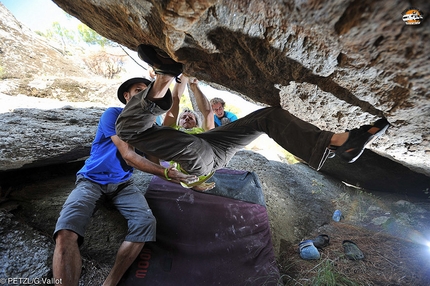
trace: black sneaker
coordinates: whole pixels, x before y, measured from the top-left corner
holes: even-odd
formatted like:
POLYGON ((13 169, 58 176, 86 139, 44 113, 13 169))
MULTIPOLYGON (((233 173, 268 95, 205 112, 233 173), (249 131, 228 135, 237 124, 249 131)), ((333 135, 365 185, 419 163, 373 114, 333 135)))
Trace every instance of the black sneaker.
POLYGON ((365 148, 369 145, 386 131, 390 125, 386 118, 381 118, 372 125, 364 125, 357 129, 350 130, 348 139, 343 145, 336 148, 335 154, 339 156, 343 159, 351 163, 355 162, 360 156, 363 152, 365 148), (374 126, 379 129, 373 134, 368 131, 374 126))
POLYGON ((319 248, 323 248, 329 245, 330 241, 330 240, 329 236, 325 234, 320 234, 322 235, 318 235, 315 239, 312 239, 312 241, 315 247, 319 248))
POLYGON ((183 64, 177 62, 170 58, 170 56, 162 50, 152 46, 142 44, 138 46, 138 54, 139 58, 145 62, 154 69, 155 74, 165 74, 177 77, 182 73, 183 69, 183 64))

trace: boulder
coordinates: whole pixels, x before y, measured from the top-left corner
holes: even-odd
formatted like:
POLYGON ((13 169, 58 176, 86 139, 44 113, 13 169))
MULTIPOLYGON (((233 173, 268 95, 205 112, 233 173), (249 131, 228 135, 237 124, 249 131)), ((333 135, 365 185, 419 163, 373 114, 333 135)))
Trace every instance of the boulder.
MULTIPOLYGON (((402 13, 410 7, 410 2, 405 0, 373 1, 312 1, 302 2, 269 0, 264 2, 235 0, 229 1, 198 0, 184 1, 160 1, 54 0, 58 6, 104 36, 133 50, 140 44, 150 44, 165 50, 171 57, 184 64, 186 74, 192 75, 213 85, 236 93, 250 100, 269 105, 280 105, 299 117, 322 128, 338 132, 374 121, 376 117, 385 116, 393 124, 387 137, 371 147, 380 154, 429 175, 430 163, 430 127, 427 121, 430 113, 430 102, 428 98, 429 63, 427 53, 430 48, 430 21, 423 21, 418 25, 407 25, 402 19, 402 13)), ((421 11, 430 11, 430 3, 425 0, 414 1, 414 6, 421 11)))

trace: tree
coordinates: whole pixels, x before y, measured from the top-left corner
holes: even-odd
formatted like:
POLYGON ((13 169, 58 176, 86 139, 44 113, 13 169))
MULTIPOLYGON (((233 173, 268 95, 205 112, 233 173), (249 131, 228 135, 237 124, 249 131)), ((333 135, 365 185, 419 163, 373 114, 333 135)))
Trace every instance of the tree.
POLYGON ((74 33, 71 31, 61 26, 59 22, 53 22, 52 27, 55 34, 60 40, 63 46, 63 51, 65 51, 66 45, 66 43, 73 42, 71 43, 75 42, 74 37, 74 33))
POLYGON ((102 36, 84 24, 79 24, 78 27, 78 31, 81 38, 84 42, 90 45, 100 45, 101 47, 108 46, 113 46, 114 44, 115 43, 102 36))
POLYGON ((54 39, 60 42, 63 48, 63 52, 66 52, 66 48, 68 44, 72 44, 76 43, 75 37, 75 33, 73 30, 69 30, 62 26, 61 26, 59 22, 53 22, 51 26, 51 29, 47 29, 45 33, 38 31, 36 33, 47 38, 51 40, 54 39))
POLYGON ((102 51, 97 52, 84 59, 84 61, 91 71, 98 75, 104 76, 105 77, 111 79, 116 75, 121 72, 124 62, 124 56, 119 56, 110 54, 102 50, 102 51))
POLYGON ((89 45, 94 46, 101 49, 85 58, 84 61, 90 70, 96 74, 109 78, 112 78, 116 75, 121 72, 124 64, 124 56, 120 56, 108 53, 104 50, 105 46, 115 46, 117 44, 100 35, 96 32, 84 24, 80 23, 75 30, 69 30, 62 26, 58 22, 54 22, 51 29, 49 29, 44 33, 39 32, 38 34, 44 36, 49 39, 55 39, 61 42, 65 53, 67 45, 75 45, 84 42, 89 45))

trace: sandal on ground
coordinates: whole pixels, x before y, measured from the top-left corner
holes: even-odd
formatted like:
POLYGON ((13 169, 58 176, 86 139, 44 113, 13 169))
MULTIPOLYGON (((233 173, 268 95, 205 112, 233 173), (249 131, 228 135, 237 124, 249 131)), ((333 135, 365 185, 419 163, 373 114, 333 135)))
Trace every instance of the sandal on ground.
POLYGON ((313 241, 311 240, 306 240, 299 243, 299 249, 300 257, 303 259, 307 260, 311 260, 320 259, 320 254, 318 250, 313 243, 313 241))
POLYGON ((344 240, 342 244, 343 246, 345 255, 348 259, 353 260, 360 260, 364 258, 364 254, 362 252, 355 243, 349 240, 344 240))
POLYGON ((312 241, 315 247, 320 248, 321 248, 325 247, 329 245, 329 240, 330 242, 329 236, 325 234, 320 234, 322 235, 318 235, 315 239, 312 239, 312 241))
POLYGON ((170 75, 175 77, 178 82, 178 76, 182 73, 183 69, 183 64, 179 63, 175 61, 166 53, 160 49, 156 47, 142 44, 138 46, 138 54, 139 58, 145 62, 154 69, 155 74, 163 74, 170 75))
POLYGON ((364 125, 357 129, 353 129, 349 131, 349 136, 346 142, 341 146, 335 148, 335 154, 339 156, 343 159, 351 163, 355 162, 360 156, 363 152, 365 148, 369 145, 386 131, 390 125, 386 118, 381 118, 372 125, 364 125))

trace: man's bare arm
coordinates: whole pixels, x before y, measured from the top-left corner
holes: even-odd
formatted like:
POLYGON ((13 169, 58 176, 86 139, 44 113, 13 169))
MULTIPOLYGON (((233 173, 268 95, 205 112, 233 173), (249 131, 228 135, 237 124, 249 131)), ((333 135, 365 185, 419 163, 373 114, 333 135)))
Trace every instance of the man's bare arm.
POLYGON ((172 94, 172 106, 168 112, 166 114, 163 123, 164 126, 172 126, 176 125, 179 113, 180 105, 180 100, 185 90, 185 88, 188 82, 188 77, 187 77, 183 75, 179 77, 181 81, 180 83, 176 83, 173 89, 172 94))
POLYGON ((209 100, 207 98, 202 92, 198 86, 198 81, 196 78, 192 78, 189 80, 189 84, 190 88, 194 95, 198 107, 203 116, 203 126, 202 126, 206 131, 215 128, 214 118, 214 114, 211 107, 209 100))

